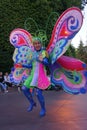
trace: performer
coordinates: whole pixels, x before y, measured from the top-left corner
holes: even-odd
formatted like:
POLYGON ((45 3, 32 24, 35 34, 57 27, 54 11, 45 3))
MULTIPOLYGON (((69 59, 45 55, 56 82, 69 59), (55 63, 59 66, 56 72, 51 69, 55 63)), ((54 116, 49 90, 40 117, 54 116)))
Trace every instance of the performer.
POLYGON ((45 102, 44 98, 42 94, 42 90, 47 89, 50 84, 50 82, 47 77, 44 69, 44 65, 49 65, 51 82, 52 83, 58 86, 61 86, 65 92, 72 94, 83 94, 87 93, 87 75, 86 64, 78 59, 66 56, 64 56, 64 54, 68 48, 74 36, 77 34, 81 27, 83 22, 83 17, 82 13, 80 9, 76 7, 72 7, 64 11, 61 15, 56 22, 53 29, 51 38, 46 48, 46 52, 43 48, 40 39, 37 38, 33 40, 33 46, 32 43, 32 35, 26 30, 19 28, 13 30, 10 35, 10 40, 11 44, 15 47, 15 50, 13 56, 14 66, 14 70, 12 74, 11 81, 20 83, 21 81, 25 81, 23 85, 22 90, 24 94, 27 98, 30 103, 30 105, 28 109, 28 111, 32 111, 36 104, 32 97, 32 95, 30 91, 31 88, 36 88, 37 96, 38 99, 41 107, 40 116, 44 116, 46 113, 45 102), (29 75, 29 67, 31 70, 31 75, 29 75), (48 61, 48 57, 47 52, 49 55, 49 59, 48 61), (50 64, 49 64, 49 60, 50 60, 50 64))
POLYGON ((39 38, 35 38, 33 41, 33 45, 35 50, 34 54, 35 52, 32 62, 33 63, 28 66, 31 68, 31 74, 26 80, 24 83, 24 87, 23 85, 22 90, 24 94, 27 98, 30 103, 30 105, 28 109, 28 112, 32 111, 35 106, 36 108, 36 104, 34 100, 33 99, 32 95, 30 91, 30 88, 32 88, 36 87, 36 94, 41 107, 40 116, 44 116, 46 113, 45 102, 44 97, 42 93, 43 89, 42 91, 43 87, 47 86, 45 87, 48 87, 50 84, 50 82, 47 76, 46 75, 44 68, 44 65, 49 65, 49 61, 48 58, 47 53, 42 47, 42 46, 41 42, 39 38))

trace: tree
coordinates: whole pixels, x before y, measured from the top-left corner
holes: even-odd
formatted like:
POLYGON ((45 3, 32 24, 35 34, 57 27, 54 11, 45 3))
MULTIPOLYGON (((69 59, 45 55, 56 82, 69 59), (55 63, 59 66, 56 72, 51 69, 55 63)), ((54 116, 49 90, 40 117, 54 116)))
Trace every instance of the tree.
POLYGON ((71 44, 65 54, 66 56, 75 57, 76 57, 76 50, 74 46, 72 45, 71 44))
POLYGON ((80 44, 77 50, 77 58, 81 60, 86 63, 87 63, 87 46, 85 46, 84 48, 83 43, 84 42, 80 41, 80 44))
POLYGON ((87 0, 82 0, 82 10, 87 3, 87 0))

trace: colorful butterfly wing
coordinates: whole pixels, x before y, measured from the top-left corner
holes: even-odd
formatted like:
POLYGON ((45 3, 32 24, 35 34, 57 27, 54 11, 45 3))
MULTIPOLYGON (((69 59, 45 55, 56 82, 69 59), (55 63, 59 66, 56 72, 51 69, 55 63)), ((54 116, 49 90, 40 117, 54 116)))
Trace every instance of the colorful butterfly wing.
POLYGON ((65 56, 60 57, 53 65, 51 65, 52 72, 51 73, 52 78, 51 76, 51 78, 53 83, 57 85, 61 85, 65 91, 71 94, 76 94, 83 93, 83 94, 87 92, 87 77, 86 64, 83 62, 77 59, 65 56))
POLYGON ((82 26, 83 18, 82 14, 79 8, 73 7, 71 8, 70 8, 63 12, 63 13, 59 18, 56 23, 53 30, 50 42, 48 45, 47 50, 49 54, 51 59, 51 63, 53 64, 59 57, 65 53, 68 48, 73 37, 77 34, 81 27, 82 26))
POLYGON ((29 66, 30 66, 33 55, 33 51, 32 40, 31 34, 26 31, 26 30, 18 28, 19 29, 15 29, 11 32, 10 37, 10 41, 11 43, 15 48, 13 56, 14 65, 13 69, 14 68, 10 76, 11 77, 11 81, 14 81, 16 83, 20 83, 21 81, 25 81, 24 80, 29 74, 29 66))

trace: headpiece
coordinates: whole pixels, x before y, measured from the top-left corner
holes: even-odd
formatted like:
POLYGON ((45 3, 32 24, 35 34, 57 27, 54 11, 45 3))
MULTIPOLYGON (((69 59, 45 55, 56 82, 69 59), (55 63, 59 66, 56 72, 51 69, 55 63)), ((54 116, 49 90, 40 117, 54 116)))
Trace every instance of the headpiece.
POLYGON ((38 37, 34 37, 32 41, 34 42, 37 41, 41 43, 42 43, 41 39, 38 37))

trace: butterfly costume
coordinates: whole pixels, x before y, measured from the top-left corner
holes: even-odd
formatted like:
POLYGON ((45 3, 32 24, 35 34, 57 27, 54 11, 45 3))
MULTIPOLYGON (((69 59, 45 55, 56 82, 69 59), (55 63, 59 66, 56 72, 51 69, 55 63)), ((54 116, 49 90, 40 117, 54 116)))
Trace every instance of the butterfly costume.
MULTIPOLYGON (((31 34, 26 30, 18 28, 13 30, 10 35, 10 40, 11 44, 15 47, 14 55, 13 53, 14 68, 12 69, 11 76, 10 76, 12 81, 16 83, 20 83, 21 81, 25 81, 24 84, 24 85, 28 87, 25 88, 29 88, 29 86, 36 86, 41 90, 47 89, 49 87, 50 83, 52 83, 56 85, 60 85, 64 90, 64 91, 69 93, 72 94, 83 94, 87 92, 87 77, 86 64, 80 60, 78 59, 62 55, 65 53, 69 46, 73 37, 77 34, 81 27, 83 22, 83 17, 81 12, 79 8, 75 7, 73 7, 64 11, 60 17, 58 19, 55 24, 53 29, 51 38, 49 43, 45 51, 43 47, 39 52, 35 51, 35 50, 32 44, 33 39, 31 34), (47 77, 44 69, 44 65, 48 65, 48 66, 50 70, 51 81, 49 81, 47 77), (42 62, 38 62, 38 55, 41 54, 42 54, 43 58, 43 61, 42 62), (30 76, 30 67, 32 71, 30 76), (31 68, 32 64, 33 62, 33 68, 31 68), (49 58, 49 64, 48 61, 48 56, 49 58)), ((31 108, 35 106, 36 104, 32 101, 29 102, 33 102, 33 104, 31 108)), ((41 98, 42 97, 38 97, 39 101, 41 98)), ((27 98, 30 100, 30 97, 27 98)), ((42 106, 44 107, 43 103, 42 106)), ((25 91, 25 89, 22 90, 25 91)), ((43 97, 42 98, 44 101, 43 97)))

